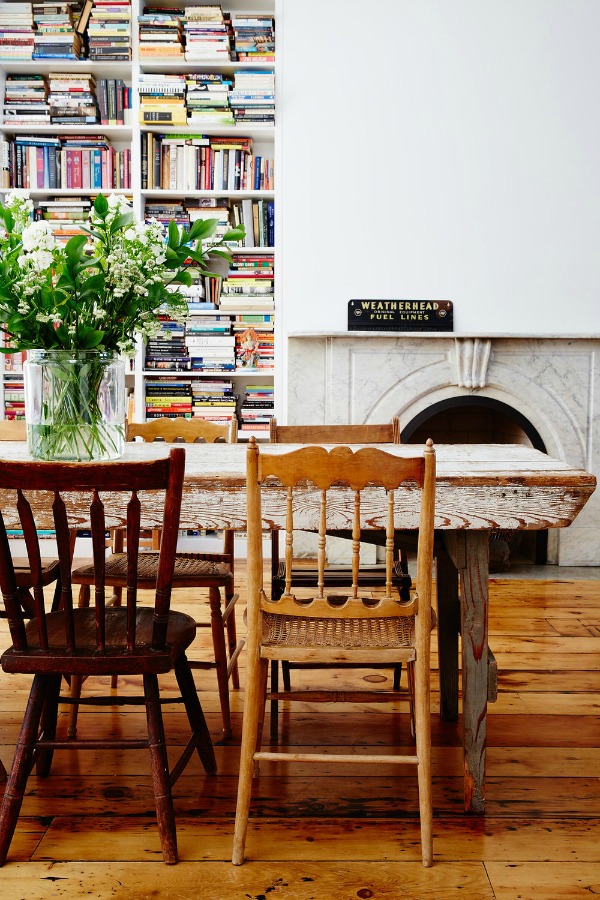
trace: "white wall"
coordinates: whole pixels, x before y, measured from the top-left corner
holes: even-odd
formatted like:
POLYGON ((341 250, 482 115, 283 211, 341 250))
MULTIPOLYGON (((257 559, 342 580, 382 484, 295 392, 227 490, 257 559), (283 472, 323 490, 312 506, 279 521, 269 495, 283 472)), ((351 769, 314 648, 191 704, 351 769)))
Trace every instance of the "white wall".
POLYGON ((353 298, 430 298, 454 300, 456 332, 600 333, 600 165, 599 51, 600 0, 278 0, 279 217, 282 332, 347 329, 347 301, 353 298))

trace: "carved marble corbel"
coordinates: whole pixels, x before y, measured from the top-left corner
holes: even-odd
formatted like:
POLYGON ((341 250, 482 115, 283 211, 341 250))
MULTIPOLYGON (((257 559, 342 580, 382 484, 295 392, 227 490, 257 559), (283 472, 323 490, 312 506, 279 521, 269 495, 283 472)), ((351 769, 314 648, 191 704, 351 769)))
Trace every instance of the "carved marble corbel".
POLYGON ((487 373, 491 350, 491 339, 455 337, 455 342, 457 385, 468 389, 477 389, 485 387, 487 383, 487 373))

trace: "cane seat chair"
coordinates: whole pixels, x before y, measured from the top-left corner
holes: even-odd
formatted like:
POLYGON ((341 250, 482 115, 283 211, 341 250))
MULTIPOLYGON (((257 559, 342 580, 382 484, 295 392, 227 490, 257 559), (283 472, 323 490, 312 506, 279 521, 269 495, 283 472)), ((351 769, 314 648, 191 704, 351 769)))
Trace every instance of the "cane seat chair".
MULTIPOLYGON (((399 455, 368 447, 353 452, 349 447, 306 447, 286 452, 261 451, 252 438, 247 453, 248 596, 247 676, 233 856, 233 864, 243 863, 253 775, 262 760, 366 764, 412 763, 417 765, 423 865, 432 863, 432 818, 430 760, 430 645, 434 522, 435 456, 431 440, 418 456, 414 446, 399 455), (404 661, 414 666, 416 754, 402 756, 317 754, 281 750, 264 752, 260 749, 267 691, 268 661, 282 659, 303 662, 359 664, 404 661), (284 593, 277 599, 269 599, 263 589, 262 531, 263 527, 262 494, 278 489, 265 486, 265 481, 274 477, 281 485, 281 517, 285 522, 286 550, 286 579, 284 593), (352 510, 352 576, 344 591, 336 585, 335 594, 326 594, 324 583, 327 525, 342 517, 343 497, 348 495, 346 503, 352 510), (318 587, 309 598, 296 592, 293 582, 293 532, 295 522, 318 519, 318 587), (386 536, 386 582, 382 597, 364 596, 359 587, 361 529, 368 518, 370 527, 382 529, 386 536), (403 601, 392 585, 394 528, 418 528, 416 586, 408 601, 403 601), (387 514, 375 517, 375 495, 383 506, 384 491, 387 514)), ((286 699, 311 701, 368 702, 395 700, 400 696, 394 691, 329 691, 297 690, 285 695, 286 699)), ((269 518, 275 518, 273 496, 269 496, 269 518)))
MULTIPOLYGON (((279 425, 275 417, 270 420, 270 442, 281 444, 400 444, 400 419, 394 416, 389 423, 313 425, 279 425)), ((279 543, 279 531, 275 529, 271 531, 271 585, 272 597, 276 599, 283 593, 285 585, 285 562, 280 558, 279 543)), ((395 536, 396 557, 393 564, 392 579, 404 599, 408 599, 411 584, 406 551, 395 536)), ((358 576, 360 586, 385 586, 386 573, 385 564, 362 564, 358 576)), ((346 564, 331 564, 327 560, 323 576, 327 587, 348 584, 352 568, 346 564)), ((301 565, 293 565, 293 579, 295 586, 317 587, 317 565, 303 560, 301 565)), ((296 667, 290 661, 282 660, 281 665, 283 686, 286 691, 291 690, 290 670, 296 667)), ((271 737, 275 741, 278 731, 278 703, 274 700, 271 705, 271 737)), ((364 529, 360 539, 367 543, 376 543, 381 540, 381 535, 364 529)), ((274 661, 271 668, 273 692, 278 690, 278 663, 274 661)), ((402 667, 401 663, 394 666, 394 689, 399 691, 402 667)), ((329 531, 327 535, 351 540, 351 531, 347 530, 329 531)))
MULTIPOLYGON (((238 657, 245 641, 237 639, 235 612, 238 596, 234 590, 234 531, 225 530, 223 552, 207 553, 178 552, 176 556, 172 588, 207 589, 210 609, 210 622, 196 621, 197 628, 211 628, 214 656, 214 660, 190 660, 191 669, 216 669, 217 680, 223 725, 223 740, 231 737, 231 722, 229 692, 229 679, 235 689, 239 689, 238 657)), ((126 440, 163 441, 167 443, 182 442, 237 442, 237 420, 221 425, 200 418, 188 420, 181 417, 174 419, 164 417, 142 423, 128 423, 126 440)), ((112 552, 106 561, 105 574, 106 584, 114 589, 114 605, 119 605, 121 592, 126 585, 127 571, 127 556, 123 547, 123 529, 116 529, 112 536, 112 552)), ((140 588, 154 588, 159 556, 155 549, 140 554, 138 579, 140 588)), ((89 563, 76 569, 73 574, 73 582, 81 585, 79 603, 84 606, 89 604, 89 590, 95 576, 94 565, 89 563)), ((154 531, 152 543, 155 548, 160 545, 160 532, 154 531)), ((74 705, 70 733, 74 733, 76 725, 76 707, 74 705)), ((77 693, 78 687, 75 683, 73 695, 77 693)))
MULTIPOLYGON (((148 462, 72 463, 4 462, 0 468, 0 489, 15 494, 9 508, 17 510, 25 538, 35 601, 35 617, 27 622, 20 605, 4 518, 0 514, 0 587, 8 616, 12 645, 0 658, 5 673, 35 676, 0 812, 0 864, 4 863, 16 826, 30 770, 36 762, 38 775, 49 775, 54 750, 69 748, 149 749, 159 832, 165 863, 177 863, 177 844, 171 787, 196 749, 207 773, 216 772, 214 751, 185 652, 196 636, 194 618, 170 609, 185 462, 185 448, 172 448, 169 457, 148 462), (61 677, 109 676, 120 673, 142 682, 142 695, 111 699, 111 703, 145 704, 148 733, 145 738, 101 740, 97 732, 99 720, 94 716, 94 734, 91 740, 61 740, 57 717, 61 677), (105 599, 105 537, 108 515, 105 505, 113 496, 126 521, 128 570, 125 606, 110 608, 105 599), (95 565, 94 608, 73 608, 69 520, 74 491, 78 497, 77 522, 90 527, 95 565), (189 743, 171 773, 167 756, 157 675, 174 672, 192 731, 189 743), (152 605, 138 605, 139 524, 146 517, 159 515, 164 495, 161 543, 152 605), (47 612, 44 606, 39 541, 35 525, 43 503, 46 520, 51 520, 56 534, 61 580, 61 608, 47 612), (33 495, 36 505, 35 515, 29 502, 33 495)), ((81 701, 91 703, 105 699, 88 697, 81 701)))

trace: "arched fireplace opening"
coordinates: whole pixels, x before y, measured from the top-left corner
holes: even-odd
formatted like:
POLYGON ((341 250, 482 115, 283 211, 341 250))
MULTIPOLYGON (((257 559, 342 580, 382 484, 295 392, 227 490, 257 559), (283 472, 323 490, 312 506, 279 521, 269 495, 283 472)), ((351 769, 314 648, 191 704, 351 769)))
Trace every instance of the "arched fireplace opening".
MULTIPOLYGON (((510 406, 492 398, 469 396, 462 396, 443 400, 430 406, 416 416, 402 428, 401 439, 403 443, 424 443, 429 437, 436 443, 502 443, 523 444, 546 453, 546 448, 540 434, 527 418, 510 406)), ((519 532, 495 532, 490 547, 491 566, 496 569, 509 568, 511 559, 545 565, 547 561, 547 532, 519 532)))

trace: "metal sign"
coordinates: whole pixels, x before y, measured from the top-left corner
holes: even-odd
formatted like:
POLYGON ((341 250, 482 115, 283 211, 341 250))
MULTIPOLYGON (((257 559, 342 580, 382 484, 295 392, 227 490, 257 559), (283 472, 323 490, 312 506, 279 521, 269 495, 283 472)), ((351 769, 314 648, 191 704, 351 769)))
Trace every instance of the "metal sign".
POLYGON ((348 301, 348 331, 392 331, 396 332, 411 331, 453 331, 453 301, 431 300, 410 300, 365 299, 348 301))

